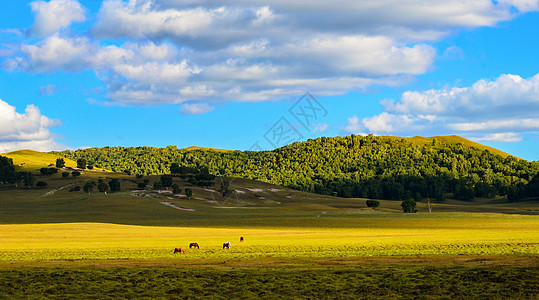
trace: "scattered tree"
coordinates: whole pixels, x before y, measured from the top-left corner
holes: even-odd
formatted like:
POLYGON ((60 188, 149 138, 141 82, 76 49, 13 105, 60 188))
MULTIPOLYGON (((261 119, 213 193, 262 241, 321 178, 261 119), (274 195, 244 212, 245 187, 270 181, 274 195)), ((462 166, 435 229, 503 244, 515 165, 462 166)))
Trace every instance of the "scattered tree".
POLYGON ((70 173, 66 171, 62 172, 62 177, 67 178, 65 177, 69 177, 70 173))
POLYGON ((98 186, 98 191, 104 193, 108 192, 109 190, 109 185, 105 184, 104 182, 100 182, 99 184, 98 182, 97 188, 98 186))
POLYGON ((89 183, 86 183, 83 187, 84 192, 88 193, 89 195, 93 189, 93 188, 95 184, 94 182, 94 184, 87 182, 89 183))
POLYGON ((179 194, 181 193, 181 189, 178 184, 173 184, 172 186, 172 190, 173 194, 179 194))
POLYGON ((366 203, 367 207, 375 208, 380 206, 380 201, 376 200, 367 200, 366 203))
POLYGON ((56 161, 56 168, 64 168, 65 166, 65 162, 63 158, 57 158, 56 161))
POLYGON ((7 157, 1 156, 0 157, 0 181, 2 182, 15 183, 16 179, 16 174, 12 159, 7 157))
POLYGON ((161 184, 163 188, 171 187, 173 183, 173 179, 171 175, 164 175, 160 177, 161 184))
POLYGON ((77 171, 73 171, 71 174, 72 176, 76 178, 77 177, 81 175, 81 172, 77 171))
POLYGON ((403 212, 408 213, 413 213, 417 212, 416 207, 416 201, 410 198, 410 199, 402 201, 401 206, 403 210, 403 212))
POLYGON ((109 183, 110 191, 114 193, 114 192, 118 192, 121 191, 121 187, 120 182, 117 178, 113 178, 109 183))
POLYGON ((190 199, 191 195, 192 197, 193 192, 191 188, 185 188, 185 192, 186 196, 190 199))
POLYGON ((87 163, 86 159, 81 158, 77 160, 77 168, 84 169, 86 169, 86 165, 87 163))

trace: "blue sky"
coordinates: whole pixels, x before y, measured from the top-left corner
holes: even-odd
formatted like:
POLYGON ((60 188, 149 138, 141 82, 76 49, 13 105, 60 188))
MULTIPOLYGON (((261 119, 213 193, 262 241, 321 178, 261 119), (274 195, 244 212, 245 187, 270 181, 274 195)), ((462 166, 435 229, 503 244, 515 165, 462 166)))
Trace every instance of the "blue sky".
POLYGON ((167 0, 141 1, 50 0, 46 1, 8 1, 0 11, 0 153, 21 149, 45 151, 110 146, 199 146, 244 150, 272 149, 288 143, 317 137, 362 134, 409 136, 459 135, 529 160, 539 159, 539 0, 469 1, 351 1, 259 1, 167 0))

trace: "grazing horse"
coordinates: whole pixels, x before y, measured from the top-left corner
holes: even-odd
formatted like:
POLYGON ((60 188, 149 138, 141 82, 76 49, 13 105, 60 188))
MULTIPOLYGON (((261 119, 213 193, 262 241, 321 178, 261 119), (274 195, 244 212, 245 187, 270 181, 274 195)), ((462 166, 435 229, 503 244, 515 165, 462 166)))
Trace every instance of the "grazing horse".
POLYGON ((230 249, 230 242, 226 242, 224 243, 223 244, 223 249, 230 249))
POLYGON ((185 254, 185 250, 182 248, 175 248, 174 253, 174 254, 179 252, 181 254, 185 254))
POLYGON ((240 238, 240 242, 243 242, 244 241, 244 237, 242 235, 240 238))
POLYGON ((189 248, 195 248, 199 249, 199 247, 198 243, 190 243, 189 246, 189 248))

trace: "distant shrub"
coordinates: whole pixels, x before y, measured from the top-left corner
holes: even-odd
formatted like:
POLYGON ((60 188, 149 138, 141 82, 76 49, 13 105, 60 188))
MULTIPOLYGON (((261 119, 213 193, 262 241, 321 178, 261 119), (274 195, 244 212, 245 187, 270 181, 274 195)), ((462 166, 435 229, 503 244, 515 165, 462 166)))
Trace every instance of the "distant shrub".
POLYGON ((74 171, 70 174, 74 177, 76 177, 81 175, 82 174, 78 171, 74 171))
POLYGON ((49 168, 41 168, 40 171, 41 174, 49 176, 54 174, 58 172, 58 169, 57 169, 53 167, 49 168))
POLYGON ((45 188, 48 184, 46 182, 42 181, 37 181, 36 184, 37 187, 41 188, 45 188))
POLYGON ((62 172, 62 177, 67 178, 65 177, 69 177, 70 173, 68 172, 62 172))
POLYGON ((367 207, 375 208, 380 206, 380 202, 377 200, 367 200, 366 203, 367 207))
POLYGON ((81 187, 79 186, 75 186, 68 191, 72 192, 79 191, 81 190, 81 187))

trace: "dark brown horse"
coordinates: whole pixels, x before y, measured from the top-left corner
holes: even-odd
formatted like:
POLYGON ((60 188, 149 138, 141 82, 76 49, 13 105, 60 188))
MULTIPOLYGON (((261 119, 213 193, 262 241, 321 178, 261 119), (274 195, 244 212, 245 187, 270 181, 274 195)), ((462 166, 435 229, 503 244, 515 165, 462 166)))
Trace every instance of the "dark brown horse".
POLYGON ((226 242, 224 243, 223 244, 223 249, 230 249, 230 242, 226 242))
POLYGON ((174 253, 174 254, 179 252, 181 254, 185 254, 185 250, 182 248, 175 248, 174 253))
POLYGON ((189 246, 189 248, 195 248, 199 249, 199 247, 198 243, 190 243, 189 246))

